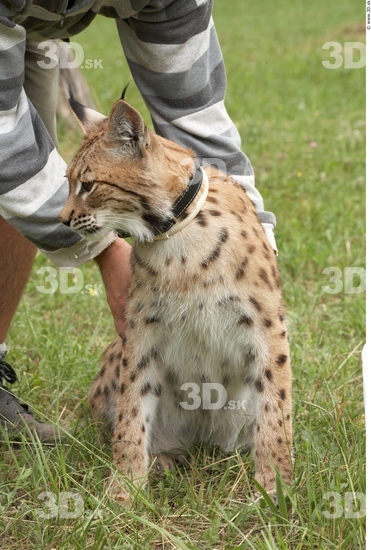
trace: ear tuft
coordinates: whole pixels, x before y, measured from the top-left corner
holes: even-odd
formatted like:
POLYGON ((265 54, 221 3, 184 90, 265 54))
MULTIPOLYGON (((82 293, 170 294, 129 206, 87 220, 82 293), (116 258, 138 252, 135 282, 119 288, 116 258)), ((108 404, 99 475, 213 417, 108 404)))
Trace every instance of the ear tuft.
POLYGON ((72 113, 80 126, 85 136, 94 130, 96 130, 103 120, 107 120, 107 117, 101 114, 96 111, 85 106, 80 103, 74 98, 71 88, 69 90, 69 103, 72 113))
POLYGON ((126 92, 130 84, 130 80, 125 86, 122 92, 121 97, 120 99, 123 100, 125 99, 126 92))
POLYGON ((122 145, 129 144, 137 146, 141 146, 144 138, 146 129, 142 118, 140 114, 124 100, 118 100, 113 107, 109 119, 106 136, 109 140, 122 145))

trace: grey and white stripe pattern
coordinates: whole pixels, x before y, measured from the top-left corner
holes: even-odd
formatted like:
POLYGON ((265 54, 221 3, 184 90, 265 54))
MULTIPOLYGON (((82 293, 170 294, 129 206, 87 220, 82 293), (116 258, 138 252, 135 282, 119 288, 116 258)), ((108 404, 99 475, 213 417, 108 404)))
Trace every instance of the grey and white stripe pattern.
MULTIPOLYGON (((96 256, 111 243, 115 235, 111 235, 102 242, 95 245, 84 243, 78 235, 59 223, 58 215, 67 198, 68 190, 68 183, 65 178, 66 164, 57 152, 40 118, 23 90, 26 29, 15 24, 8 18, 0 17, 0 215, 6 219, 32 242, 47 254, 59 265, 78 265, 96 256)), ((0 4, 2 13, 5 8, 0 4)))
POLYGON ((46 249, 53 250, 76 243, 80 239, 71 232, 64 231, 62 227, 56 232, 59 207, 66 196, 65 174, 65 164, 56 151, 52 142, 33 106, 29 102, 23 89, 24 71, 25 37, 25 29, 1 18, 0 23, 0 167, 0 214, 40 247, 44 244, 46 249), (48 234, 53 234, 52 238, 48 239, 48 234))
MULTIPOLYGON (((261 196, 255 188, 253 172, 250 162, 240 149, 240 137, 224 106, 226 80, 222 56, 211 16, 212 0, 76 0, 72 8, 67 10, 67 0, 39 0, 35 6, 31 0, 8 2, 0 1, 0 213, 57 263, 67 265, 76 265, 93 257, 113 239, 112 234, 107 241, 93 245, 79 242, 78 236, 59 224, 57 216, 66 199, 65 164, 58 154, 40 118, 28 100, 23 89, 25 42, 26 38, 40 41, 50 38, 68 38, 81 31, 99 14, 115 18, 123 48, 135 80, 148 106, 157 132, 195 150, 199 157, 205 159, 221 158, 229 174, 233 176, 244 186, 256 205, 262 222, 275 223, 274 215, 264 211, 261 196)), ((42 86, 42 72, 47 69, 40 69, 40 86, 42 86)))

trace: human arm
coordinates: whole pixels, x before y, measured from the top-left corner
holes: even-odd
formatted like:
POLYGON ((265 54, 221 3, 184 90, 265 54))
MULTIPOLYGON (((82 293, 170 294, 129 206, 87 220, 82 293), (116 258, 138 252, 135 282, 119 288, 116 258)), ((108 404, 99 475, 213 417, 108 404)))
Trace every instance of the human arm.
POLYGON ((228 115, 224 103, 226 87, 226 79, 223 59, 211 14, 212 2, 208 0, 193 2, 182 0, 168 0, 156 9, 157 2, 148 2, 135 16, 117 22, 121 42, 134 78, 150 111, 155 128, 158 133, 194 150, 204 163, 213 164, 225 171, 241 184, 255 204, 261 221, 272 238, 271 244, 275 247, 273 232, 276 217, 270 212, 265 212, 262 198, 255 186, 253 169, 249 160, 241 150, 241 141, 238 131, 228 115))
POLYGON ((14 23, 13 19, 26 3, 21 1, 9 3, 0 1, 0 215, 10 223, 49 257, 58 266, 73 266, 81 264, 101 253, 116 237, 113 233, 100 243, 88 243, 59 222, 58 215, 68 197, 68 183, 65 176, 66 164, 58 153, 39 116, 28 99, 23 88, 26 33, 23 27, 14 23))
POLYGON ((125 333, 125 325, 124 314, 126 306, 128 290, 130 279, 130 266, 131 246, 123 239, 118 238, 99 255, 95 259, 100 269, 106 291, 107 301, 111 310, 116 330, 119 335, 123 337, 125 333))
MULTIPOLYGON (((15 14, 7 12, 8 17, 4 16, 5 10, 4 3, 0 2, 0 40, 0 215, 10 223, 49 257, 57 266, 76 266, 96 257, 105 284, 107 296, 118 332, 123 333, 123 318, 128 277, 128 246, 113 233, 97 243, 89 243, 58 222, 58 214, 67 200, 68 184, 66 177, 66 165, 56 150, 40 118, 23 91, 25 39, 25 31, 23 27, 14 24, 10 17, 15 14)), ((5 261, 4 270, 9 266, 5 261)), ((40 71, 41 81, 44 73, 40 71)))

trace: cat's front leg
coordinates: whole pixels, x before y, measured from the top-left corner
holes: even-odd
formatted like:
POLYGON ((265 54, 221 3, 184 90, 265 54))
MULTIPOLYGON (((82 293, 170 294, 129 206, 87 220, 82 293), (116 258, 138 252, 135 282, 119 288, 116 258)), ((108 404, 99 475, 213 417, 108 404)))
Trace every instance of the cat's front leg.
POLYGON ((115 426, 112 440, 113 452, 113 462, 119 472, 110 479, 109 494, 116 500, 124 503, 131 500, 131 494, 128 479, 137 487, 142 487, 146 485, 150 459, 150 440, 151 426, 154 419, 162 388, 156 363, 157 350, 154 346, 144 353, 137 351, 132 351, 129 341, 124 349, 120 371, 120 379, 117 390, 117 402, 115 426))
POLYGON ((287 340, 279 346, 274 346, 274 352, 270 356, 265 367, 262 371, 261 376, 255 383, 257 389, 258 403, 254 438, 256 479, 274 500, 276 497, 276 470, 278 470, 285 483, 290 484, 292 476, 293 459, 292 454, 292 430, 291 407, 291 376, 289 350, 287 340))

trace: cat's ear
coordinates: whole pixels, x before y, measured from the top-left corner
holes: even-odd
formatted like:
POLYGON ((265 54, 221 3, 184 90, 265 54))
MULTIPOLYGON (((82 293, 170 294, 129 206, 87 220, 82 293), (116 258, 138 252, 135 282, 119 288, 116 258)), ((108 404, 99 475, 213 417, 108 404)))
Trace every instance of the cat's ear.
POLYGON ((81 128, 85 136, 86 136, 91 132, 96 129, 103 120, 107 120, 108 118, 98 112, 79 103, 74 97, 70 90, 69 104, 72 112, 74 116, 81 128))
POLYGON ((109 140, 116 143, 121 146, 125 145, 129 145, 140 148, 143 144, 147 135, 146 127, 142 118, 138 111, 132 107, 124 100, 118 100, 113 107, 109 119, 106 135, 109 140))

